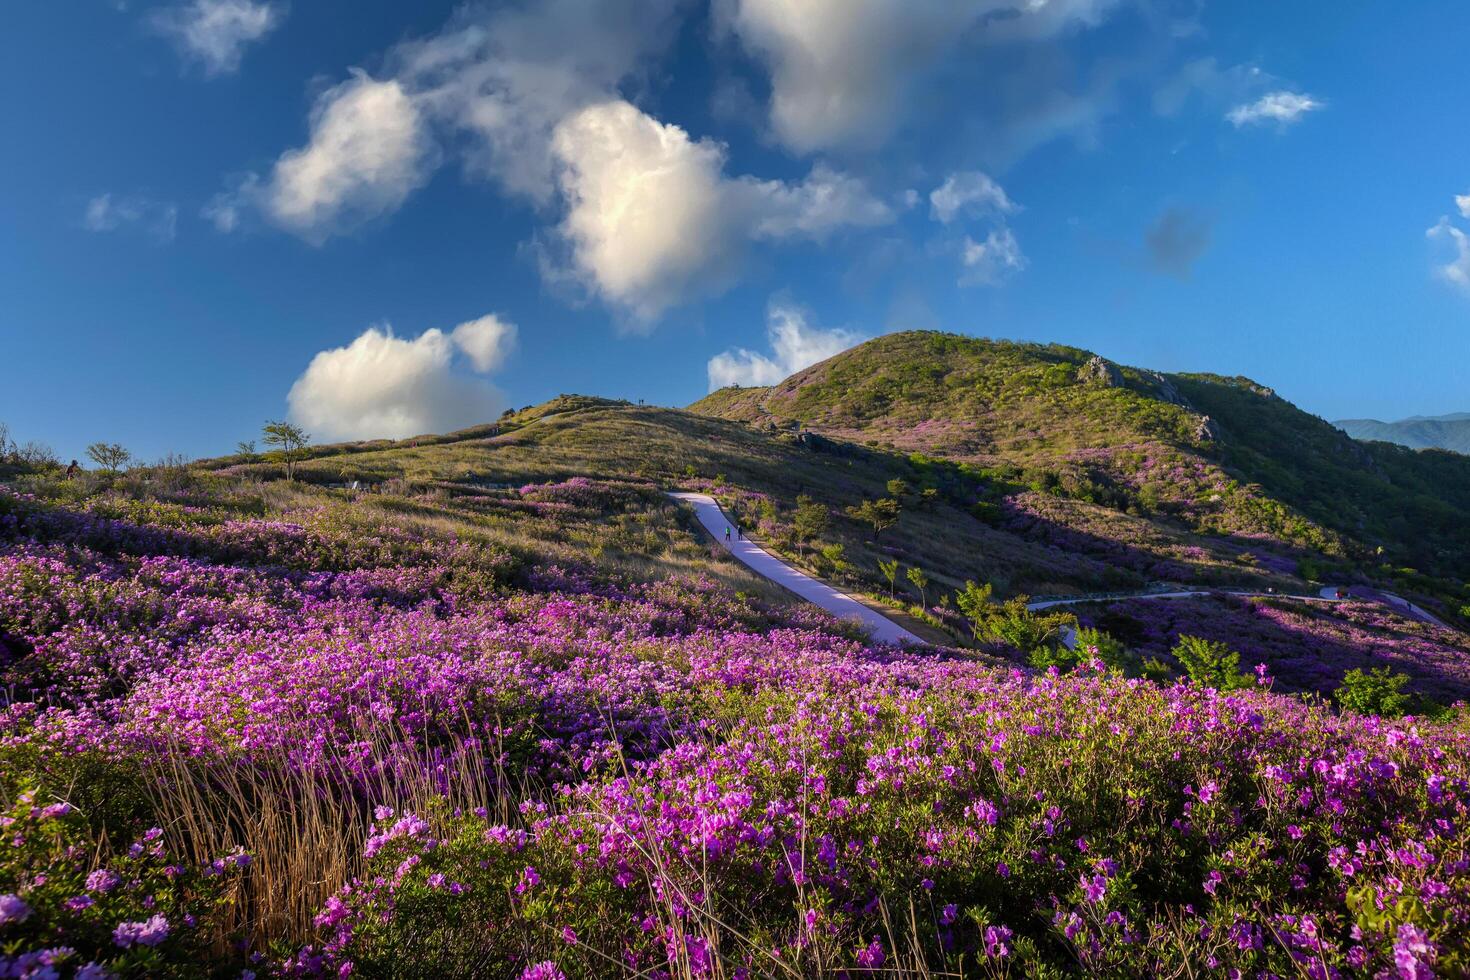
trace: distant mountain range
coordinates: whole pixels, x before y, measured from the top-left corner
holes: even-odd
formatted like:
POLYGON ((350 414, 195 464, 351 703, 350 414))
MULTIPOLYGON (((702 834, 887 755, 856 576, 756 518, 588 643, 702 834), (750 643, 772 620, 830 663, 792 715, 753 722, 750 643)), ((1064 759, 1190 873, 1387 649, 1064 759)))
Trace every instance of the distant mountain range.
POLYGON ((1416 416, 1393 422, 1386 422, 1370 419, 1348 419, 1332 423, 1355 439, 1390 442, 1416 449, 1439 448, 1470 455, 1470 411, 1434 417, 1416 416))

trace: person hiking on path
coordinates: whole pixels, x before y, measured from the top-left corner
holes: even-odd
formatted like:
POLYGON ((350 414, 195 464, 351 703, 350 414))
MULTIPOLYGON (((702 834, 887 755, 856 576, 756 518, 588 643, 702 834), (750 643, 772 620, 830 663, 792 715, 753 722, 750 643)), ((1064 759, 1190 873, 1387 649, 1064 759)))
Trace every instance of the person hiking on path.
POLYGON ((731 528, 727 525, 724 536, 727 543, 729 543, 731 539, 731 528))
POLYGON ((73 459, 70 463, 65 472, 65 479, 70 480, 77 474, 79 467, 77 460, 73 459))
POLYGON ((736 536, 737 540, 743 540, 743 527, 739 525, 736 525, 736 536))

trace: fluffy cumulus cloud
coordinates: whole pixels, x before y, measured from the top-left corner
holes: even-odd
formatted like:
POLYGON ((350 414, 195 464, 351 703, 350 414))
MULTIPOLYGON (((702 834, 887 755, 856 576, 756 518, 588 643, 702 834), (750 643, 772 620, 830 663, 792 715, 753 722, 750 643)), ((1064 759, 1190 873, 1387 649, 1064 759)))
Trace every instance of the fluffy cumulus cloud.
POLYGON ((1008 214, 1016 211, 1016 206, 1009 198, 1001 186, 985 173, 974 171, 952 174, 929 195, 933 217, 947 225, 963 214, 1008 214))
POLYGON ((1435 266, 1435 274, 1442 280, 1470 293, 1470 236, 1452 223, 1449 217, 1445 216, 1434 226, 1428 230, 1427 235, 1431 240, 1442 244, 1445 249, 1445 260, 1435 266))
POLYGON ((157 30, 171 38, 185 58, 198 63, 208 75, 228 74, 238 70, 246 47, 266 37, 285 19, 285 8, 283 4, 250 0, 194 0, 189 3, 159 11, 153 16, 152 23, 157 30))
POLYGON ((451 332, 451 340, 466 356, 475 370, 481 373, 489 373, 499 368, 514 346, 517 338, 517 327, 493 314, 460 324, 451 332))
POLYGON ((397 80, 377 80, 357 71, 350 78, 319 96, 312 112, 308 145, 286 152, 278 160, 267 185, 247 185, 247 190, 259 194, 268 217, 275 223, 317 244, 333 233, 344 231, 398 208, 407 197, 428 179, 437 155, 423 117, 414 101, 397 80))
POLYGON ((1023 271, 1029 264, 1010 228, 1001 227, 991 231, 983 241, 977 241, 967 235, 961 248, 962 272, 958 283, 963 286, 998 286, 1023 271))
POLYGON ((876 0, 860 3, 844 0, 722 0, 718 21, 736 36, 744 48, 767 66, 771 77, 770 122, 777 137, 787 146, 802 153, 837 147, 871 147, 881 142, 893 128, 916 80, 940 66, 968 40, 1014 40, 1048 36, 1078 24, 1096 24, 1116 3, 1112 0, 876 0))
POLYGON ((771 349, 769 355, 738 347, 717 355, 707 363, 709 390, 714 391, 731 385, 766 386, 775 384, 806 367, 833 356, 868 338, 842 329, 823 329, 809 325, 805 313, 793 306, 777 303, 768 311, 767 334, 771 349))
POLYGON ((1237 128, 1268 123, 1274 123, 1283 128, 1297 123, 1306 113, 1322 109, 1325 105, 1322 101, 1306 94, 1282 90, 1269 93, 1252 102, 1238 105, 1227 112, 1226 117, 1237 128))
POLYGON ((1145 241, 1150 261, 1156 271, 1182 279, 1188 279, 1194 264, 1210 245, 1211 225, 1207 217, 1187 208, 1175 206, 1165 209, 1146 231, 1145 241))
POLYGON ((668 45, 682 0, 551 0, 535 5, 463 13, 432 37, 402 44, 387 57, 382 80, 360 73, 322 95, 313 109, 309 143, 282 155, 267 179, 248 174, 207 205, 201 215, 221 231, 234 231, 252 206, 273 223, 315 243, 397 209, 431 174, 445 145, 464 150, 467 171, 544 205, 559 204, 564 217, 557 229, 577 278, 601 297, 646 324, 672 305, 728 287, 751 240, 823 239, 842 228, 891 222, 893 212, 858 180, 818 164, 803 181, 785 182, 724 175, 725 147, 652 118, 615 95, 621 85, 636 77, 650 54, 668 45))
POLYGON ((110 232, 132 229, 139 230, 161 242, 173 241, 177 228, 177 206, 173 203, 158 201, 141 195, 117 195, 105 193, 91 199, 84 210, 83 227, 92 232, 110 232))
POLYGON ((461 356, 472 370, 484 375, 500 367, 515 342, 515 327, 492 315, 462 324, 447 333, 433 328, 414 338, 399 338, 390 327, 371 327, 346 346, 319 352, 290 389, 288 400, 291 418, 319 439, 402 438, 419 434, 444 432, 495 419, 505 406, 504 395, 492 384, 456 368, 461 356))
POLYGON ((1463 195, 1456 195, 1455 200, 1457 208, 1461 216, 1470 220, 1470 193, 1463 195))
POLYGON ((568 212, 560 230, 570 245, 576 272, 593 291, 644 320, 650 320, 672 305, 725 288, 737 272, 745 244, 752 239, 822 238, 843 227, 878 225, 893 220, 892 209, 872 196, 860 182, 818 166, 805 181, 790 183, 724 175, 725 148, 712 140, 694 140, 681 128, 655 120, 626 101, 617 100, 586 107, 559 125, 552 142, 568 212))

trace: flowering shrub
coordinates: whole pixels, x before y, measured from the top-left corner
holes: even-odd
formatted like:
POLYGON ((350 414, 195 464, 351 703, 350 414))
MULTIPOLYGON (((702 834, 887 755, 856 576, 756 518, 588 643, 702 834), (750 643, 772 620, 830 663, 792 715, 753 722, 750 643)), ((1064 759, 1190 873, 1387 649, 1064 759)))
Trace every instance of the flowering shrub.
POLYGON ((369 840, 368 873, 332 902, 321 920, 331 939, 316 955, 383 973, 406 946, 447 973, 480 956, 527 968, 549 961, 570 975, 599 975, 616 961, 628 969, 745 972, 871 967, 918 955, 932 968, 1015 958, 1109 975, 1155 975, 1193 964, 1248 974, 1327 976, 1413 969, 1451 975, 1470 967, 1463 929, 1470 906, 1470 869, 1463 857, 1467 778, 1464 736, 1342 718, 1256 691, 1225 695, 1187 685, 1167 689, 1099 674, 1029 677, 907 657, 866 665, 800 655, 777 669, 787 694, 753 693, 722 738, 690 740, 631 774, 525 807, 515 827, 473 813, 400 815, 382 809, 369 840))
POLYGON ((160 828, 150 828, 121 851, 109 854, 94 837, 82 816, 69 803, 48 799, 25 787, 0 819, 7 849, 0 870, 0 977, 55 977, 66 975, 97 980, 106 976, 197 977, 200 963, 212 957, 210 919, 231 898, 234 879, 250 860, 245 854, 232 854, 201 869, 175 862, 165 851, 160 828))
POLYGON ((1239 971, 1244 976, 1455 975, 1470 971, 1470 734, 1463 724, 1345 714, 1256 686, 1234 691, 1125 678, 1088 658, 1069 673, 1005 669, 971 651, 874 649, 815 611, 766 606, 693 575, 644 585, 552 563, 467 587, 474 569, 502 552, 330 512, 247 517, 187 513, 181 524, 144 524, 0 496, 0 683, 15 694, 0 711, 0 772, 15 784, 0 843, 0 975, 193 975, 248 948, 285 975, 691 976, 973 973, 1140 975, 1239 971), (137 785, 147 831, 103 807, 73 812, 54 800, 96 770, 137 785))
POLYGON ((1285 599, 1247 599, 1218 595, 1187 598, 1122 600, 1078 612, 1081 620, 1106 631, 1141 656, 1167 656, 1184 634, 1218 642, 1241 654, 1241 663, 1249 668, 1267 664, 1279 690, 1328 693, 1338 688, 1349 671, 1382 668, 1409 675, 1408 690, 1447 704, 1470 697, 1470 645, 1463 634, 1404 618, 1376 602, 1308 603, 1285 599))

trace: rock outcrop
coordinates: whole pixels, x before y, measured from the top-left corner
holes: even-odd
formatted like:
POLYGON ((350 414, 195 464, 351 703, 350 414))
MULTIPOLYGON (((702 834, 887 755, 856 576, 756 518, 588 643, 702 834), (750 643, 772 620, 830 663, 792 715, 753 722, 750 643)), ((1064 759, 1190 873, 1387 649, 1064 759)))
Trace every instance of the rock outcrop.
POLYGON ((1107 387, 1117 387, 1123 383, 1123 377, 1117 366, 1112 362, 1098 355, 1094 355, 1078 369, 1077 378, 1079 382, 1107 387))

